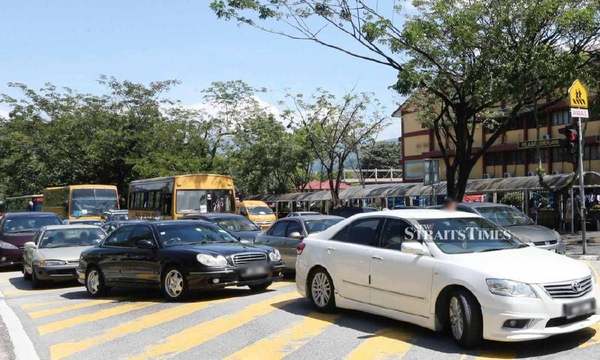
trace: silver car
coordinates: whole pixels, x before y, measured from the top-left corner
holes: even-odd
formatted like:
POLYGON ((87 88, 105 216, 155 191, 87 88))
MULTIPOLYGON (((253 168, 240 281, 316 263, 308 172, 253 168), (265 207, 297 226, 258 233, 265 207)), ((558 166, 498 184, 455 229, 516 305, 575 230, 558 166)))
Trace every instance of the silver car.
POLYGON ((100 227, 89 225, 53 225, 40 228, 32 241, 24 244, 23 263, 23 271, 25 279, 31 280, 34 288, 39 287, 44 281, 68 281, 77 279, 76 270, 78 266, 81 252, 99 243, 107 235, 100 227))
POLYGON ((462 203, 457 206, 457 210, 478 214, 498 225, 504 227, 522 241, 543 249, 552 250, 560 253, 564 253, 564 244, 562 244, 559 233, 553 230, 543 226, 535 224, 528 216, 516 208, 508 205, 495 203, 484 203, 462 203))

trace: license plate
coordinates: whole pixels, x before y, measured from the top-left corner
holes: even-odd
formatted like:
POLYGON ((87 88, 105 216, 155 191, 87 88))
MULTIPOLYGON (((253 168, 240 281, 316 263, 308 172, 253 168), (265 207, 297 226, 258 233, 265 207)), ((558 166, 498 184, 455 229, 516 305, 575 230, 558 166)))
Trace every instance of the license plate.
POLYGON ((596 304, 594 299, 589 299, 584 301, 568 304, 563 304, 563 311, 566 318, 568 319, 583 315, 588 315, 586 314, 594 313, 596 309, 596 304))
POLYGON ((243 276, 247 277, 263 275, 267 272, 265 268, 263 267, 248 267, 250 268, 246 268, 243 272, 243 276))

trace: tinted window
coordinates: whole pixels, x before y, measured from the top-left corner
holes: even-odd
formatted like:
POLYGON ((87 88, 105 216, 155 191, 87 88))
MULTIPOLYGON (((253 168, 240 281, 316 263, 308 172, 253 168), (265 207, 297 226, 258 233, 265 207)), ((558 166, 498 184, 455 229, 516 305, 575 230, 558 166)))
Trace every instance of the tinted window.
POLYGON ((293 232, 297 232, 303 235, 303 230, 301 224, 296 221, 290 221, 289 223, 288 221, 288 226, 286 232, 286 237, 290 237, 290 233, 291 235, 293 232))
POLYGON ((122 227, 118 229, 114 230, 104 243, 106 246, 127 247, 133 247, 129 240, 129 236, 133 229, 132 225, 126 227, 122 227))
POLYGON ((215 225, 207 225, 192 222, 185 224, 177 224, 159 225, 158 230, 160 243, 165 247, 181 245, 200 245, 210 243, 234 243, 238 241, 226 231, 215 225))
POLYGON ((233 232, 242 231, 258 231, 260 230, 256 225, 245 218, 240 216, 241 217, 230 218, 216 219, 216 223, 224 229, 228 231, 235 231, 233 232))
POLYGON ((100 229, 84 228, 78 229, 69 229, 49 230, 44 233, 39 243, 39 248, 57 248, 62 247, 85 246, 92 246, 98 244, 104 236, 104 232, 100 229))
POLYGON ((286 221, 282 221, 274 224, 270 230, 269 230, 268 234, 272 236, 276 236, 281 237, 285 236, 285 231, 287 223, 286 221))
POLYGON ((46 216, 28 217, 22 216, 24 217, 16 217, 6 218, 4 224, 3 231, 6 233, 33 232, 39 230, 41 227, 51 225, 57 225, 61 224, 59 218, 55 216, 46 216))
POLYGON ((309 220, 305 220, 304 223, 308 233, 310 234, 313 233, 323 231, 342 220, 344 220, 340 218, 338 219, 336 218, 332 218, 334 219, 327 219, 309 220))
POLYGON ((143 225, 139 225, 141 226, 135 226, 132 232, 131 231, 130 240, 131 244, 137 244, 138 241, 143 240, 149 240, 153 242, 154 242, 154 238, 151 230, 150 227, 143 225))
POLYGON ((411 225, 401 220, 391 219, 387 219, 384 226, 382 230, 381 243, 381 247, 389 249, 401 250, 401 245, 405 238, 405 229, 411 225))
POLYGON ((380 222, 380 218, 370 218, 368 219, 363 219, 357 220, 343 229, 334 236, 333 239, 350 243, 372 246, 376 246, 378 243, 378 229, 380 222))

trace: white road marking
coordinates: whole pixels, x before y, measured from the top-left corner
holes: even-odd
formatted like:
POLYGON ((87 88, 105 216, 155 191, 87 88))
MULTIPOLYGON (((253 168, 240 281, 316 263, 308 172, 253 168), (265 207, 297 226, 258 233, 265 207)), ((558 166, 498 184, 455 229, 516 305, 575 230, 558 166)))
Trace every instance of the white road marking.
POLYGON ((17 316, 6 302, 2 291, 0 291, 0 316, 6 326, 13 347, 13 351, 17 360, 39 360, 39 357, 34 347, 32 342, 25 331, 17 316))

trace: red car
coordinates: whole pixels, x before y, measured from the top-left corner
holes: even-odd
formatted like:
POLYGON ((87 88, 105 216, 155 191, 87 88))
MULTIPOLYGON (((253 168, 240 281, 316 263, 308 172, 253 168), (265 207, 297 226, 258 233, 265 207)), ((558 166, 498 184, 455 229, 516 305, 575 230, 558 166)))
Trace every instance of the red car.
POLYGON ((17 213, 5 213, 0 220, 0 268, 10 266, 22 264, 23 247, 26 242, 32 241, 36 233, 41 227, 49 225, 58 225, 62 223, 61 219, 54 213, 38 212, 19 212, 17 213))

